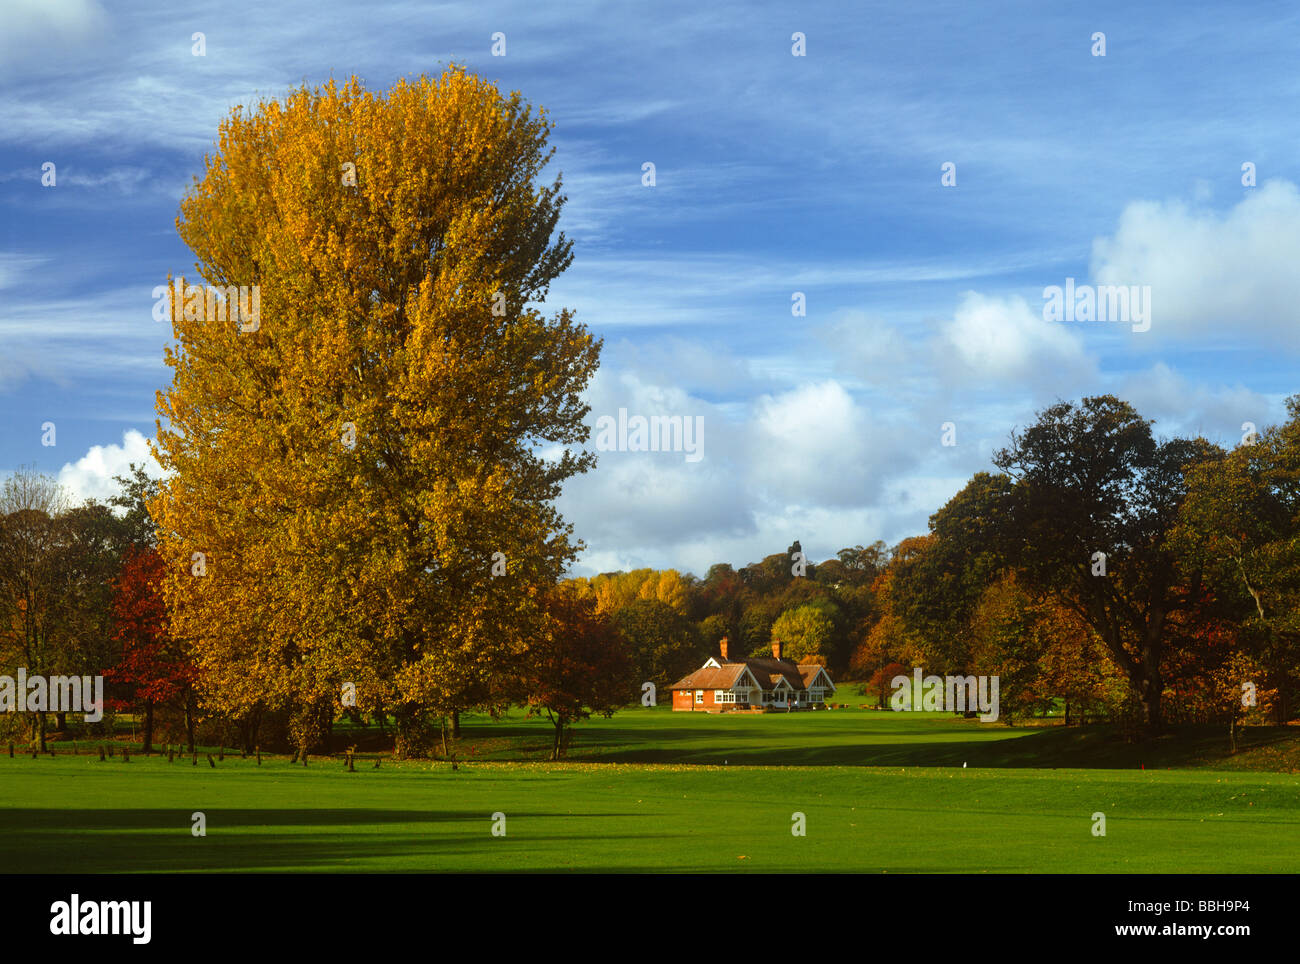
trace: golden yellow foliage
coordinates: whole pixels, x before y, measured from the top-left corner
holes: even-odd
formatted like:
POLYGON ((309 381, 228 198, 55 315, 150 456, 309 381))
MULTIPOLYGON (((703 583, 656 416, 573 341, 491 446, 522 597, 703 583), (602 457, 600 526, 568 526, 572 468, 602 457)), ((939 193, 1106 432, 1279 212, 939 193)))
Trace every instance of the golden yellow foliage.
POLYGON ((563 201, 559 181, 538 187, 550 124, 512 96, 457 67, 374 94, 354 78, 235 111, 221 124, 217 148, 182 204, 177 226, 206 285, 256 290, 258 317, 222 317, 186 286, 170 304, 176 346, 165 354, 173 384, 158 396, 157 456, 170 476, 152 509, 163 533, 161 552, 175 564, 165 587, 175 633, 192 640, 211 703, 236 714, 260 705, 338 709, 343 682, 354 682, 360 709, 389 708, 405 721, 467 705, 537 626, 537 591, 554 582, 576 553, 553 502, 565 479, 592 466, 580 395, 598 364, 600 343, 564 309, 548 319, 537 310, 551 282, 571 261, 570 241, 552 236, 563 201), (206 575, 193 575, 194 553, 206 554, 206 575), (542 445, 560 446, 560 458, 542 458, 542 445))

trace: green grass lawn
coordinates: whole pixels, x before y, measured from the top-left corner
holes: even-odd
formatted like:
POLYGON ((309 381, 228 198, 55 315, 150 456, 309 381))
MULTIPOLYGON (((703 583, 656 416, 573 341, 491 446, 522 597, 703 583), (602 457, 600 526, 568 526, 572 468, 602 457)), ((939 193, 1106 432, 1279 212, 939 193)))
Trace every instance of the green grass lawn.
MULTIPOLYGON (((568 759, 585 762, 808 766, 833 765, 862 766, 1095 767, 1120 769, 1194 767, 1300 772, 1300 727, 1247 727, 1240 752, 1230 755, 1225 727, 1182 727, 1154 741, 1130 744, 1113 727, 1009 726, 962 719, 949 713, 895 712, 858 709, 752 715, 675 712, 664 707, 623 709, 610 719, 594 718, 575 727, 568 759)), ((485 716, 464 716, 458 752, 462 760, 546 760, 553 734, 546 722, 515 711, 499 721, 485 716)), ((341 731, 339 743, 347 744, 351 734, 341 731)))
MULTIPOLYGON (((1300 775, 1220 766, 1213 734, 1186 733, 1132 752, 1148 755, 1146 771, 1123 756, 1131 748, 1104 732, 1008 728, 945 716, 854 711, 737 717, 682 714, 659 708, 632 710, 579 726, 569 764, 485 761, 483 757, 539 753, 549 737, 545 720, 466 718, 459 771, 442 762, 359 763, 355 774, 324 756, 303 767, 269 756, 263 765, 229 756, 216 768, 156 757, 100 762, 97 756, 0 757, 0 859, 8 870, 41 872, 637 870, 943 872, 1300 872, 1300 775), (190 835, 192 812, 206 813, 207 837, 190 835), (807 836, 790 834, 794 811, 806 814, 807 836), (1092 813, 1106 814, 1107 836, 1092 836, 1092 813), (492 836, 492 814, 505 813, 506 836, 492 836)), ((1239 757, 1292 761, 1295 739, 1287 732, 1265 732, 1239 757)))

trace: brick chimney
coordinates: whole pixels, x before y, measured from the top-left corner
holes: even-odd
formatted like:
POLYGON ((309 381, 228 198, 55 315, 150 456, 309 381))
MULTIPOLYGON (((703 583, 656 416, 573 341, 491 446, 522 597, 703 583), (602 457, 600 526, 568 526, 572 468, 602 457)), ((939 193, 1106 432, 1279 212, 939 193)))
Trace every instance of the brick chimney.
POLYGON ((774 639, 772 643, 772 650, 773 658, 780 660, 782 659, 782 643, 780 639, 774 639))
POLYGON ((725 635, 720 641, 719 645, 721 662, 726 662, 728 659, 728 639, 725 635))

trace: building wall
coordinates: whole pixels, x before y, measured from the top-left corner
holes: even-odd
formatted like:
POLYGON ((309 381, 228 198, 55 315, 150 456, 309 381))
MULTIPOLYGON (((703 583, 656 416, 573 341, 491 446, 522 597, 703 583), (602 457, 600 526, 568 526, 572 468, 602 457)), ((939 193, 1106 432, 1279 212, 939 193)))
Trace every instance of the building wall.
MULTIPOLYGON (((672 690, 672 710, 677 711, 692 711, 696 712, 710 710, 734 711, 743 704, 735 703, 715 703, 715 690, 705 689, 702 703, 694 703, 694 690, 672 690)), ((756 688, 751 690, 751 706, 759 708, 778 706, 784 710, 785 704, 763 703, 761 691, 756 688)), ((794 702, 798 694, 791 694, 791 703, 797 707, 806 708, 813 706, 810 695, 805 692, 805 699, 803 703, 794 702)), ((822 699, 828 701, 832 695, 832 691, 827 688, 822 699)))
MULTIPOLYGON (((692 711, 702 711, 714 709, 724 704, 715 704, 713 689, 704 690, 703 702, 695 703, 695 690, 672 690, 673 700, 673 710, 692 711)), ((734 704, 725 704, 728 708, 734 704)))

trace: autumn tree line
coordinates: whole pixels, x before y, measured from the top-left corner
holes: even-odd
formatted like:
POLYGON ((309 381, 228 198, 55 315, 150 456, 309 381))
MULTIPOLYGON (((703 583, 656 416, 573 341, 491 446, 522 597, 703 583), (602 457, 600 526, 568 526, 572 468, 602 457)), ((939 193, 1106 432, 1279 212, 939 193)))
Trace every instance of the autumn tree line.
MULTIPOLYGON (((713 565, 702 578, 668 569, 568 578, 582 546, 555 506, 564 482, 594 467, 584 393, 599 364, 601 342, 566 309, 546 309, 548 286, 572 261, 572 244, 556 228, 565 198, 560 177, 544 182, 550 122, 521 99, 455 66, 374 93, 354 77, 233 110, 182 203, 175 227, 195 259, 195 279, 169 277, 154 291, 174 336, 164 355, 172 380, 156 397, 158 479, 135 469, 112 504, 69 507, 51 480, 20 472, 6 484, 0 509, 0 660, 33 673, 104 672, 111 706, 132 709, 149 744, 155 726, 189 741, 330 751, 339 720, 379 731, 400 757, 452 752, 459 713, 524 705, 553 723, 552 757, 562 755, 573 722, 662 692, 730 639, 729 653, 766 653, 778 637, 791 657, 825 663, 837 679, 864 679, 880 698, 893 675, 921 665, 927 672, 1000 675, 1005 721, 1063 700, 1071 720, 1108 720, 1148 734, 1181 720, 1287 719, 1295 713, 1299 413, 1228 450, 1201 439, 1160 439, 1132 407, 1110 395, 1049 407, 930 520, 929 533, 892 545, 853 546, 815 563, 794 543, 748 566, 713 565), (248 291, 257 316, 213 308, 231 291, 248 291)), ((44 742, 49 720, 37 713, 30 736, 44 742)))
POLYGON ((156 708, 176 708, 182 730, 193 740, 196 707, 193 665, 166 632, 166 615, 159 595, 162 562, 153 550, 153 526, 144 503, 155 484, 135 466, 129 478, 119 478, 120 492, 105 504, 94 500, 74 505, 55 479, 24 468, 12 474, 0 488, 0 673, 13 677, 20 666, 31 676, 104 676, 108 689, 102 722, 87 726, 75 712, 0 714, 0 738, 28 739, 43 752, 49 733, 111 733, 116 711, 130 709, 139 711, 145 747, 150 746, 156 708))
POLYGON ((1059 698, 1077 713, 1100 714, 1147 736, 1179 722, 1225 722, 1233 737, 1240 721, 1283 722, 1295 716, 1300 657, 1300 395, 1287 401, 1287 421, 1259 432, 1250 424, 1237 445, 1227 448, 1200 438, 1159 438, 1132 406, 1110 395, 1051 405, 995 455, 995 472, 980 473, 930 519, 930 532, 897 547, 883 591, 884 616, 871 657, 917 658, 937 668, 1002 675, 1003 705, 1026 712, 1059 698))
POLYGON ((893 679, 921 666, 927 674, 999 676, 1004 723, 1061 707, 1067 724, 1090 721, 1113 722, 1137 738, 1179 723, 1223 723, 1233 744, 1241 723, 1287 722, 1297 714, 1300 683, 1300 395, 1287 400, 1287 421, 1259 432, 1249 425, 1239 444, 1227 448, 1200 438, 1158 438, 1150 421, 1113 395, 1052 404, 996 454, 993 472, 979 472, 930 519, 928 533, 886 545, 857 546, 799 572, 799 544, 740 570, 715 564, 703 580, 647 570, 576 581, 622 627, 643 676, 662 686, 718 652, 717 639, 729 637, 731 653, 765 654, 776 637, 793 658, 826 664, 837 679, 861 679, 878 705, 885 707, 893 679))
MULTIPOLYGON (((157 718, 192 745, 196 724, 232 743, 318 750, 339 718, 391 729, 402 755, 430 753, 462 710, 526 705, 555 723, 554 756, 561 755, 574 721, 643 700, 647 681, 659 692, 718 652, 726 636, 730 654, 766 655, 777 638, 790 658, 827 665, 838 680, 859 679, 882 708, 894 677, 921 666, 926 673, 999 676, 1005 723, 1063 706, 1066 723, 1111 722, 1138 736, 1190 721, 1226 724, 1231 739, 1242 722, 1284 722, 1294 716, 1300 672, 1300 396, 1288 402, 1289 419, 1226 449, 1202 439, 1156 439, 1151 423, 1111 395, 1051 406, 996 455, 997 472, 980 472, 932 517, 926 535, 842 549, 831 560, 809 562, 798 542, 747 566, 713 565, 703 578, 675 570, 646 569, 551 580, 523 591, 538 601, 539 633, 455 673, 464 687, 414 711, 425 739, 417 746, 392 706, 364 692, 377 673, 356 663, 332 669, 314 685, 331 696, 316 708, 297 699, 278 676, 295 668, 283 654, 265 679, 247 661, 265 658, 265 642, 241 638, 213 651, 177 635, 163 594, 168 570, 203 592, 211 575, 163 562, 150 509, 164 487, 136 467, 111 503, 69 506, 52 479, 21 471, 6 482, 0 502, 0 602, 4 615, 3 668, 25 665, 29 672, 105 673, 111 709, 135 711, 148 749, 157 718), (250 673, 238 702, 224 691, 236 670, 250 673), (310 707, 316 727, 309 730, 298 716, 310 707)), ((44 718, 26 721, 44 745, 44 718)))

